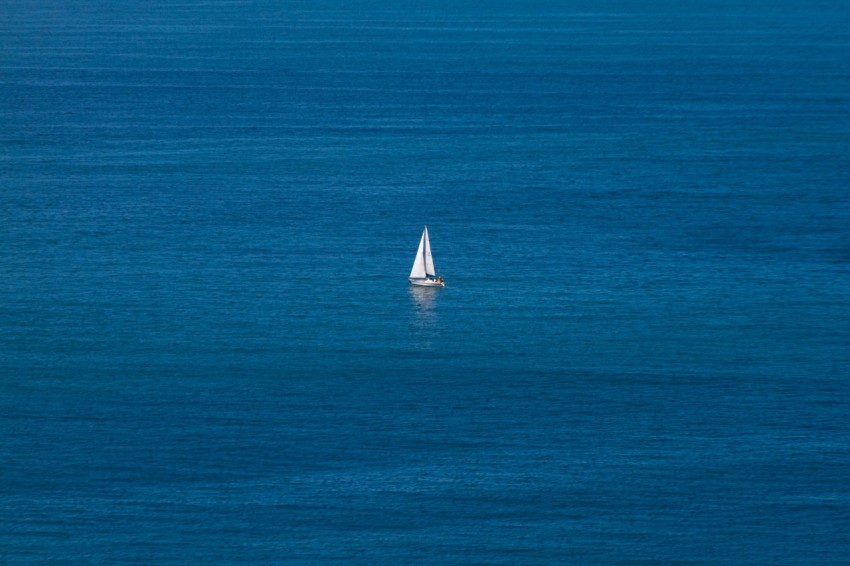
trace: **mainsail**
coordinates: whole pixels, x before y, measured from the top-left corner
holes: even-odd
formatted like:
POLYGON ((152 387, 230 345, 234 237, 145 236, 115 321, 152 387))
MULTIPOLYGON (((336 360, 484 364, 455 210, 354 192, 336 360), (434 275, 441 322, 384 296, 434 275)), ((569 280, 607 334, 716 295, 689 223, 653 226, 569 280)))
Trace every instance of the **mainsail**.
POLYGON ((428 233, 427 226, 426 226, 423 233, 424 239, 424 249, 425 271, 427 276, 432 277, 436 276, 435 268, 432 256, 430 242, 428 233))

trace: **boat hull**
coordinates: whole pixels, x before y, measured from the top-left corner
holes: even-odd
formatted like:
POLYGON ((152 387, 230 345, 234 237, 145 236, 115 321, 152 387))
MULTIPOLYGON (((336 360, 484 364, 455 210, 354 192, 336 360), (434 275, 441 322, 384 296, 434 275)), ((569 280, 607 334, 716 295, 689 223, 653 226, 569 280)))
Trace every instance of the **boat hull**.
POLYGON ((410 279, 410 283, 413 285, 429 287, 444 287, 445 283, 437 280, 431 279, 410 279))

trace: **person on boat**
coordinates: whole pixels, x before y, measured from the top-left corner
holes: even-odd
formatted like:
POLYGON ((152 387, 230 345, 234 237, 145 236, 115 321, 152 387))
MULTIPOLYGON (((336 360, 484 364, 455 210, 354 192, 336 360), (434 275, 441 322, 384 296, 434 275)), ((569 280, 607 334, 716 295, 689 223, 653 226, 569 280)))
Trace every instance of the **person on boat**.
POLYGON ((436 280, 440 283, 443 283, 444 280, 442 276, 441 276, 436 280))

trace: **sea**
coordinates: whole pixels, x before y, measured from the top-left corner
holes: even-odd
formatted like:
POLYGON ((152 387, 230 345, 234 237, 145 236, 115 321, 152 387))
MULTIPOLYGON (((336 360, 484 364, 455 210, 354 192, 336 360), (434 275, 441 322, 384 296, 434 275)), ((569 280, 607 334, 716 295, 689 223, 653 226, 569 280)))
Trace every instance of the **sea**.
POLYGON ((850 564, 850 4, 837 0, 563 0, 493 1, 263 0, 4 0, 0 9, 0 562, 7 564, 850 564), (444 289, 412 287, 407 278, 425 225, 444 289))

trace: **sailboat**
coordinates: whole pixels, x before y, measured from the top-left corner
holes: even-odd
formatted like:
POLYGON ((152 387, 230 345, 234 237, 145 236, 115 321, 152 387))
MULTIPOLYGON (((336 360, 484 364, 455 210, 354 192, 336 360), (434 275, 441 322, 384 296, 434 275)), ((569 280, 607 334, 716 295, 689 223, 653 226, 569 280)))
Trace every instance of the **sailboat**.
POLYGON ((445 285, 442 277, 437 277, 431 252, 431 248, 427 226, 425 226, 418 247, 412 269, 409 276, 410 283, 414 285, 433 287, 444 287, 445 285))

